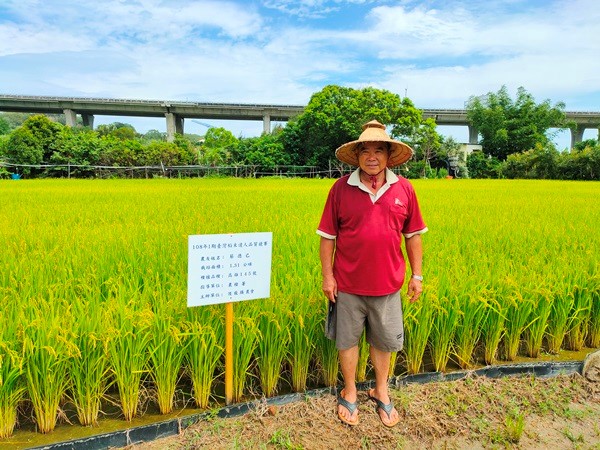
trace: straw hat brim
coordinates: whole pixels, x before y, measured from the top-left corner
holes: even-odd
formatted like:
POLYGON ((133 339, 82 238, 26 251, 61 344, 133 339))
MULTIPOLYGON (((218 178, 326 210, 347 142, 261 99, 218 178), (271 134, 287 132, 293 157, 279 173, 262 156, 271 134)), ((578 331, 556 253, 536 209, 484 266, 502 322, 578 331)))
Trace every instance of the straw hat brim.
POLYGON ((357 167, 359 166, 358 157, 355 151, 356 146, 361 143, 368 142, 386 142, 390 144, 390 155, 388 159, 387 167, 394 167, 405 163, 412 157, 413 151, 411 147, 402 142, 391 139, 363 140, 359 139, 354 141, 349 142, 337 148, 335 154, 338 160, 350 165, 357 167))

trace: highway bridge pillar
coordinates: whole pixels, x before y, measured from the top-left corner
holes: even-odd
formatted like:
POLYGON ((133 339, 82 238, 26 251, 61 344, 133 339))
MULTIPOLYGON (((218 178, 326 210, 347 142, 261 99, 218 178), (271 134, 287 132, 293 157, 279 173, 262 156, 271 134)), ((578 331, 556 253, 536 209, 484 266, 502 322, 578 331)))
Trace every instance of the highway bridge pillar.
POLYGON ((271 130, 270 117, 270 115, 266 114, 264 115, 263 116, 263 133, 266 134, 270 134, 271 130))
POLYGON ((64 109, 63 112, 65 116, 67 126, 74 127, 76 126, 76 112, 70 109, 64 109))
POLYGON ((94 115, 90 114, 82 114, 82 118, 83 124, 85 127, 90 127, 88 128, 93 129, 94 117, 94 115))
POLYGON ((470 125, 468 125, 469 137, 469 144, 478 144, 478 131, 474 126, 470 125))
POLYGON ((175 138, 176 133, 180 134, 184 134, 184 123, 183 118, 173 113, 165 113, 167 124, 167 142, 173 142, 175 138))
POLYGON ((582 142, 585 129, 585 128, 586 127, 581 124, 577 124, 575 128, 571 128, 571 149, 575 147, 575 144, 582 142))

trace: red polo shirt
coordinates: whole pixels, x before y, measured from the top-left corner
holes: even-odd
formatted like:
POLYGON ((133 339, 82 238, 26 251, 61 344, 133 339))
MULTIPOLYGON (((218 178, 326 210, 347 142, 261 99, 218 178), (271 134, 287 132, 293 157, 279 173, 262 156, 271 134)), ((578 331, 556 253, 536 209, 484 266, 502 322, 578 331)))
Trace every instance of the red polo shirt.
POLYGON ((360 179, 357 172, 341 178, 332 186, 326 202, 317 233, 323 237, 336 240, 333 269, 339 291, 357 295, 380 296, 391 294, 401 289, 404 281, 406 266, 401 249, 402 235, 409 236, 426 232, 427 228, 422 218, 415 192, 409 181, 386 170, 386 184, 380 190, 386 190, 377 197, 359 187, 360 179))

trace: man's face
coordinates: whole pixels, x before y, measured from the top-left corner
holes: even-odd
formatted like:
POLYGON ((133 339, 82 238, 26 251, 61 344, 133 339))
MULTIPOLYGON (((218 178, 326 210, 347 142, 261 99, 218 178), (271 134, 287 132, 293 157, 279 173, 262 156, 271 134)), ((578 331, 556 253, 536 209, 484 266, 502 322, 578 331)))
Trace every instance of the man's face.
POLYGON ((384 170, 387 165, 389 154, 388 148, 385 143, 377 142, 367 142, 362 145, 362 148, 359 148, 358 153, 358 160, 360 169, 369 175, 375 175, 384 170))

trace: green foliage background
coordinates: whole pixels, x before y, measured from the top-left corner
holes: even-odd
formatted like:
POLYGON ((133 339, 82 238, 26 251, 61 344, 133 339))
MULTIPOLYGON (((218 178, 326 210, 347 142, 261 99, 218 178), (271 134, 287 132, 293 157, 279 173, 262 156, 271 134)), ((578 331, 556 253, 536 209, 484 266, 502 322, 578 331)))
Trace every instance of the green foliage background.
POLYGON ((555 127, 562 128, 575 126, 566 121, 563 102, 552 105, 546 100, 538 104, 524 88, 518 88, 516 99, 512 99, 505 86, 484 96, 470 98, 467 107, 468 119, 481 135, 482 152, 474 152, 467 156, 460 153, 460 145, 451 138, 445 138, 438 133, 434 119, 425 119, 410 99, 385 90, 368 87, 361 89, 329 85, 313 95, 303 113, 286 124, 258 137, 238 138, 224 128, 210 127, 204 136, 177 135, 174 142, 166 142, 166 135, 155 130, 139 135, 131 125, 119 122, 98 126, 94 131, 81 127, 67 127, 61 123, 62 117, 30 116, 7 113, 0 115, 0 160, 19 166, 13 169, 6 165, 0 169, 0 177, 10 177, 11 170, 27 177, 105 177, 106 168, 122 168, 109 172, 109 176, 147 176, 158 173, 162 176, 181 176, 181 169, 169 172, 165 168, 195 165, 210 168, 249 168, 241 172, 234 170, 227 173, 255 176, 267 173, 309 173, 313 176, 335 177, 352 169, 335 160, 334 151, 339 145, 358 138, 363 124, 374 119, 387 124, 390 135, 407 143, 414 149, 414 156, 400 171, 406 178, 443 178, 448 175, 463 178, 526 178, 600 180, 600 146, 595 139, 578 144, 571 152, 559 152, 552 143, 548 130, 555 127), (142 168, 136 172, 130 168, 142 168))

